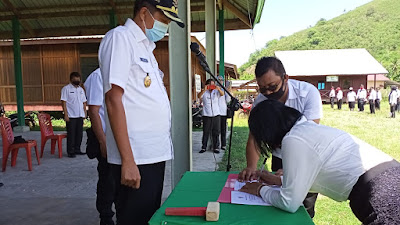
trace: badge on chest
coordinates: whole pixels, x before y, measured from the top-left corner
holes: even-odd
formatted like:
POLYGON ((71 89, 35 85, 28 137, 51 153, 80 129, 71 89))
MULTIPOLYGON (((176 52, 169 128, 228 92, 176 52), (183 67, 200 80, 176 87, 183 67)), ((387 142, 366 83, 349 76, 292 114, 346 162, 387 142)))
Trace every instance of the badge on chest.
POLYGON ((144 79, 144 85, 146 88, 150 87, 151 83, 151 79, 148 73, 147 74, 147 75, 144 79))

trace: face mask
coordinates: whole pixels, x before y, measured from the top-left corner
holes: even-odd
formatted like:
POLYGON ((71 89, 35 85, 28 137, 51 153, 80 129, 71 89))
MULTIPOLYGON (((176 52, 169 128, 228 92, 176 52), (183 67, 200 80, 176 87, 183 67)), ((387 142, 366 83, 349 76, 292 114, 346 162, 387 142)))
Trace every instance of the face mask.
POLYGON ((155 19, 154 18, 150 12, 149 10, 149 13, 153 19, 154 21, 154 23, 153 28, 149 29, 147 29, 144 20, 143 21, 143 22, 145 26, 145 33, 148 39, 154 42, 156 42, 160 40, 164 37, 167 32, 169 26, 168 25, 168 24, 163 23, 155 19))
POLYGON ((276 92, 272 93, 268 95, 263 95, 269 99, 275 100, 279 100, 283 95, 285 92, 285 90, 283 90, 284 83, 282 79, 282 84, 280 89, 276 92))
POLYGON ((75 80, 71 82, 72 84, 78 86, 80 83, 80 81, 75 80))

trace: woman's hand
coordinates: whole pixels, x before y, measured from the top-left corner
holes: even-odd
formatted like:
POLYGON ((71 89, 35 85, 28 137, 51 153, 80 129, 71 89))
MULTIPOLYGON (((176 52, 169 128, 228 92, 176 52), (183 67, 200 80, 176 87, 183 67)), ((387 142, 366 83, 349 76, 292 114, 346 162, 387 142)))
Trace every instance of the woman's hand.
POLYGON ((259 182, 262 182, 268 185, 276 185, 281 186, 282 184, 280 176, 278 175, 273 174, 267 171, 262 171, 258 170, 260 171, 256 171, 256 174, 259 178, 259 182))
POLYGON ((258 196, 260 196, 260 190, 264 185, 261 183, 257 182, 253 182, 251 183, 246 183, 246 185, 241 188, 240 191, 243 192, 244 192, 258 196))

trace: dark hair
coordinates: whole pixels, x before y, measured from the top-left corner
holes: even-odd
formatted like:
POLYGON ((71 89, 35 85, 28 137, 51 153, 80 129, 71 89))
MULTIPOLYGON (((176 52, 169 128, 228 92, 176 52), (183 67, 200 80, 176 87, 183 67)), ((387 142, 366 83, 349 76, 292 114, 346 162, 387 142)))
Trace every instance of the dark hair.
POLYGON ((256 143, 257 149, 260 153, 266 157, 269 157, 273 149, 280 147, 283 138, 291 129, 294 125, 301 117, 302 113, 293 108, 286 106, 282 103, 278 101, 268 99, 261 102, 253 109, 251 111, 248 123, 250 131, 254 138, 256 143))
POLYGON ((81 75, 77 72, 72 72, 70 75, 70 79, 71 81, 74 77, 81 78, 81 75))
POLYGON ((212 81, 216 82, 212 79, 207 79, 205 84, 207 85, 211 84, 212 81))
POLYGON ((158 9, 153 5, 156 4, 151 0, 136 0, 134 6, 133 17, 137 17, 136 16, 141 9, 141 8, 145 7, 152 13, 158 9))
POLYGON ((270 70, 273 70, 275 73, 283 78, 286 73, 286 72, 283 65, 281 61, 275 57, 263 57, 259 60, 258 61, 255 70, 256 79, 257 78, 262 76, 270 70))

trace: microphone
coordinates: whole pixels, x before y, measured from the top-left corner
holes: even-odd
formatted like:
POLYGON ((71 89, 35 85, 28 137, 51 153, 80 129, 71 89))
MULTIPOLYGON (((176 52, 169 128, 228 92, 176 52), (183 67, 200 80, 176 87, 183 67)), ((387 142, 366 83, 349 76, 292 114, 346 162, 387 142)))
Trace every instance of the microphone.
POLYGON ((190 47, 191 51, 195 54, 200 62, 206 72, 212 73, 211 72, 209 68, 208 64, 206 60, 206 58, 202 52, 201 52, 199 48, 199 44, 195 42, 191 42, 190 47))

